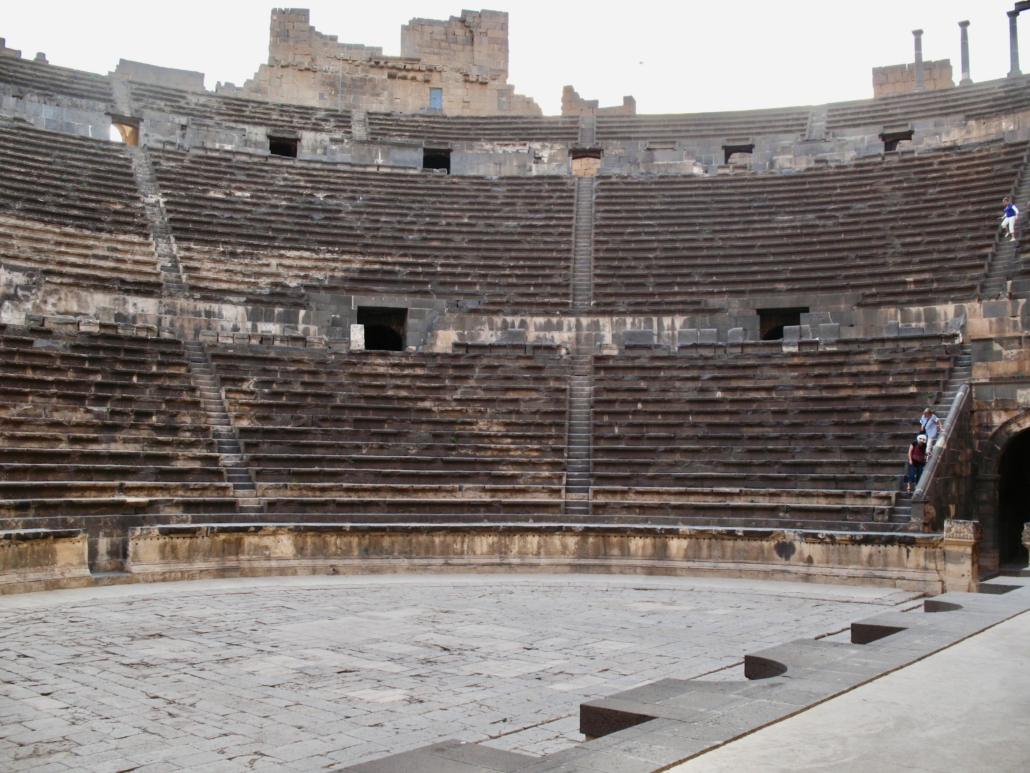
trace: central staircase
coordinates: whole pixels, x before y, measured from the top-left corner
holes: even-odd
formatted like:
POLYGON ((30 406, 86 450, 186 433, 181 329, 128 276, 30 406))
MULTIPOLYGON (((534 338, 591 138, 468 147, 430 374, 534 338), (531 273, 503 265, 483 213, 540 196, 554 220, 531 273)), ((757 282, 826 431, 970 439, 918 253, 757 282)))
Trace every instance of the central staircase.
POLYGON ((203 344, 195 342, 185 342, 185 346, 192 382, 200 393, 202 402, 220 457, 220 465, 225 471, 226 479, 232 486, 238 513, 259 515, 264 513, 264 508, 257 494, 255 483, 243 457, 239 441, 232 426, 230 416, 219 389, 211 361, 203 344))
POLYGON ((587 354, 573 354, 572 359, 570 382, 566 481, 565 494, 565 515, 588 516, 590 512, 589 497, 591 482, 592 412, 593 371, 592 356, 587 354))

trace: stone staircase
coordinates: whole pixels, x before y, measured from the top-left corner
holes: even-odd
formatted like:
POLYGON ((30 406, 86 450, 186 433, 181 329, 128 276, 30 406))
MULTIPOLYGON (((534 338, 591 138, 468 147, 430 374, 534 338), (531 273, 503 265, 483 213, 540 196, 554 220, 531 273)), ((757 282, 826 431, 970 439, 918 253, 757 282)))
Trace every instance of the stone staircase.
POLYGON ((160 194, 156 176, 145 148, 129 146, 133 171, 137 185, 141 193, 145 210, 153 237, 165 294, 174 295, 184 295, 187 290, 178 260, 175 247, 160 194))
POLYGON ((594 197, 595 177, 578 177, 576 181, 576 193, 574 235, 572 285, 572 303, 574 312, 585 312, 590 310, 592 299, 592 276, 594 197))
POLYGON ((226 480, 232 485, 238 513, 259 515, 264 513, 264 508, 257 496, 256 487, 249 469, 244 461, 239 441, 234 431, 228 411, 220 392, 212 363, 202 343, 186 342, 185 347, 192 381, 200 393, 203 407, 220 455, 220 466, 225 470, 226 480))
MULTIPOLYGON (((1012 241, 1004 236, 999 236, 987 273, 981 284, 980 297, 987 300, 999 298, 1007 294, 1008 280, 1017 264, 1020 243, 1012 241)), ((1029 151, 1013 194, 1014 202, 1021 211, 1017 223, 1017 234, 1022 240, 1026 235, 1026 222, 1030 214, 1026 211, 1030 206, 1030 174, 1027 174, 1027 166, 1030 162, 1030 153, 1029 151)))
POLYGON ((590 511, 589 496, 591 481, 592 416, 593 368, 592 356, 587 354, 573 354, 572 359, 570 382, 566 482, 565 491, 565 515, 588 516, 590 511))
MULTIPOLYGON (((962 385, 968 383, 972 370, 972 356, 970 344, 961 344, 957 355, 938 405, 943 409, 937 414, 946 427, 948 426, 952 404, 962 385)), ((901 490, 896 499, 896 503, 890 514, 890 523, 909 523, 911 519, 911 506, 912 494, 905 491, 904 477, 900 485, 901 490)))
POLYGON ((826 106, 821 106, 817 107, 813 107, 809 115, 805 138, 806 141, 817 141, 824 140, 826 136, 827 110, 826 106))
POLYGON ((585 115, 580 117, 580 122, 579 145, 586 147, 591 147, 595 143, 596 133, 596 117, 585 115))

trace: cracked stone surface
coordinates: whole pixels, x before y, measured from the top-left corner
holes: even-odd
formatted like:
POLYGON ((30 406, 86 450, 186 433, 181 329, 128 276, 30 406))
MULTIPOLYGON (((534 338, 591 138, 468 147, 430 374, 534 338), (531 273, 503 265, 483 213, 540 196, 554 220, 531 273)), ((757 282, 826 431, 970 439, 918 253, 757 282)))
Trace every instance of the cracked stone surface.
POLYGON ((918 595, 891 589, 723 579, 562 575, 397 576, 271 578, 123 586, 0 597, 0 768, 7 773, 26 771, 164 772, 327 771, 450 738, 478 742, 531 755, 551 753, 578 743, 578 703, 662 678, 688 678, 738 665, 745 653, 790 640, 835 632, 883 607, 903 604, 918 595))

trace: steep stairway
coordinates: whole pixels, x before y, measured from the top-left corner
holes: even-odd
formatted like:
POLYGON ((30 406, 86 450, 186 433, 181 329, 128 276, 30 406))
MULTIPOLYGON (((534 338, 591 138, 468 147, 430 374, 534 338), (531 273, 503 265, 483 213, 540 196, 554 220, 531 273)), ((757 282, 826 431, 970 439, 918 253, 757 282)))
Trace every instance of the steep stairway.
POLYGON ((584 115, 580 117, 579 144, 586 147, 590 147, 595 143, 596 131, 596 117, 591 115, 584 115))
POLYGON ((573 354, 571 363, 565 498, 565 515, 589 516, 589 494, 591 482, 592 414, 593 369, 592 354, 573 354))
POLYGON ((577 177, 576 182, 572 285, 572 304, 574 312, 585 312, 591 309, 593 284, 592 276, 593 234, 595 177, 577 177))
MULTIPOLYGON (((939 403, 941 410, 936 413, 946 428, 951 418, 950 413, 953 402, 961 387, 968 382, 971 377, 972 367, 972 356, 970 344, 962 344, 956 356, 955 361, 946 384, 939 403)), ((906 486, 903 476, 895 506, 891 512, 890 519, 891 523, 910 523, 912 509, 911 505, 912 495, 905 491, 906 486)))
MULTIPOLYGON (((1006 237, 1000 237, 990 263, 988 271, 981 284, 980 297, 985 300, 996 299, 1007 294, 1008 281, 1017 264, 1020 242, 1014 242, 1006 237)), ((1027 174, 1027 166, 1030 161, 1030 152, 1029 150, 1014 193, 1014 202, 1021 212, 1017 221, 1017 236, 1024 240, 1027 236, 1026 225, 1030 207, 1030 174, 1027 174)))
POLYGON ((141 193, 145 211, 153 237, 165 294, 182 296, 187 290, 178 260, 175 246, 168 223, 157 182, 149 157, 145 148, 130 146, 131 162, 138 189, 141 193))
POLYGON ((826 139, 827 106, 819 106, 811 109, 806 130, 805 141, 820 141, 826 139))
POLYGON ((250 472, 243 458, 239 441, 232 426, 230 416, 220 392, 212 363, 202 343, 186 342, 185 346, 192 382, 199 391, 208 422, 216 442, 221 465, 225 471, 226 479, 232 486, 239 513, 259 515, 264 513, 264 508, 257 496, 256 487, 250 472))

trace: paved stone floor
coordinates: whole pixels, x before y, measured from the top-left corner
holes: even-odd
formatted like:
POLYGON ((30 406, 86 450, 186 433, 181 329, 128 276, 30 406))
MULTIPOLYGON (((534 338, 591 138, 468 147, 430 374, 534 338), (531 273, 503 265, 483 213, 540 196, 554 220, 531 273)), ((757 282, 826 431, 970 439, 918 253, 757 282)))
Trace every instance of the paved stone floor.
POLYGON ((405 576, 273 578, 123 586, 0 597, 0 769, 6 773, 76 770, 115 773, 290 771, 326 771, 453 737, 535 755, 556 751, 583 740, 577 732, 579 702, 665 677, 687 678, 738 665, 744 653, 793 639, 835 632, 885 606, 904 604, 915 595, 891 589, 716 579, 562 575, 405 576))

